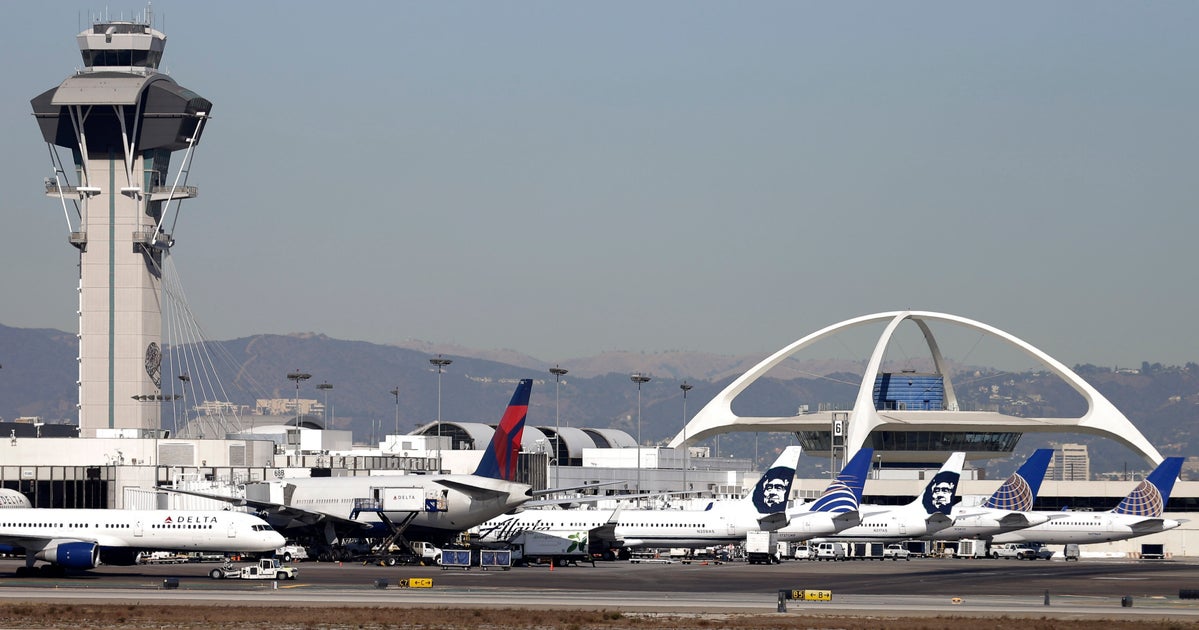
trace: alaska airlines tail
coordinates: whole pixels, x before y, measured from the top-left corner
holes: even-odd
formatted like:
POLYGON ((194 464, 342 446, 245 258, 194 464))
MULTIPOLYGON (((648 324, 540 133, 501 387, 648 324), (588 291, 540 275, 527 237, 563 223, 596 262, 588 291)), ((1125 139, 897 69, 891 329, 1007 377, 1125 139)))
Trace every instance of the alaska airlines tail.
POLYGON ((1003 484, 982 504, 983 508, 1026 512, 1031 511, 1053 453, 1053 449, 1037 449, 1017 471, 1007 478, 1003 484))
POLYGON ((475 475, 515 482, 517 462, 531 393, 532 379, 521 379, 518 384, 511 400, 476 471, 475 475))
POLYGON ((1165 459, 1154 471, 1131 492, 1112 510, 1113 513, 1156 518, 1161 517, 1181 468, 1184 458, 1178 457, 1171 457, 1165 459))
POLYGON ((961 500, 957 495, 961 471, 964 464, 965 452, 954 452, 949 457, 946 462, 926 486, 921 496, 909 504, 908 508, 918 510, 928 516, 939 515, 949 516, 952 506, 961 500))
POLYGON ((856 511, 860 505, 864 485, 873 457, 874 450, 869 448, 861 448, 845 465, 842 470, 821 495, 808 507, 808 511, 814 511, 837 513, 856 511))
POLYGON ((755 486, 751 495, 743 500, 751 502, 758 516, 785 512, 795 476, 796 469, 802 448, 798 446, 788 446, 782 452, 771 467, 763 475, 755 486))

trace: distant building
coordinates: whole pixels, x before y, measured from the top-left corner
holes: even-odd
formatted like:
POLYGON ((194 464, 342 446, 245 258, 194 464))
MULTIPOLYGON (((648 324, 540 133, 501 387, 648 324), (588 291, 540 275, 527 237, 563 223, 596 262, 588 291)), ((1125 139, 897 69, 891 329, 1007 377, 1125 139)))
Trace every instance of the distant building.
POLYGON ((1062 444, 1060 448, 1056 449, 1046 477, 1058 481, 1086 481, 1090 479, 1090 465, 1088 449, 1086 445, 1080 444, 1062 444))

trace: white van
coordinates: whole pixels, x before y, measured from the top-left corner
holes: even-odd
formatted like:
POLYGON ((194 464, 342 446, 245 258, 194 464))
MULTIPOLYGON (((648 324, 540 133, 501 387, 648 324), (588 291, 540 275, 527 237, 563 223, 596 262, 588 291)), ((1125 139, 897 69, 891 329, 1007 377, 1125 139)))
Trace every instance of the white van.
POLYGON ((815 558, 818 560, 823 560, 838 561, 846 559, 846 551, 844 543, 836 542, 823 542, 816 545, 815 558))

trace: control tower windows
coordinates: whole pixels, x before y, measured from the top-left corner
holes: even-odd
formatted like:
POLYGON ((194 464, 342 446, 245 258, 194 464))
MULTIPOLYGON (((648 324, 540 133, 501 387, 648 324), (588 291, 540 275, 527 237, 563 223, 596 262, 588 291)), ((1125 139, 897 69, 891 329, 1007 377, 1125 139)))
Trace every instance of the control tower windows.
POLYGON ((132 50, 126 49, 122 50, 84 49, 81 53, 85 67, 144 67, 158 69, 161 58, 162 50, 132 50))

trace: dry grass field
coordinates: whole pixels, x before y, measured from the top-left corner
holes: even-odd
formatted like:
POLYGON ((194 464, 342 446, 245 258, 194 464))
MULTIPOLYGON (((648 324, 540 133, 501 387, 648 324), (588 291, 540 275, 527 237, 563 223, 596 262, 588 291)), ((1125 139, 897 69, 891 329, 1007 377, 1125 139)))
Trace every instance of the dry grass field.
POLYGON ((760 628, 842 630, 962 630, 963 626, 975 630, 997 629, 1024 630, 1091 630, 1100 626, 1107 630, 1180 630, 1193 627, 1189 623, 1169 621, 1069 620, 1014 618, 916 617, 844 617, 793 613, 757 614, 715 614, 687 615, 606 611, 457 608, 406 608, 324 607, 301 608, 196 606, 186 605, 93 605, 0 603, 0 628, 68 628, 80 630, 96 628, 257 630, 410 628, 417 629, 479 629, 616 630, 632 628, 657 629, 756 629, 760 628))

